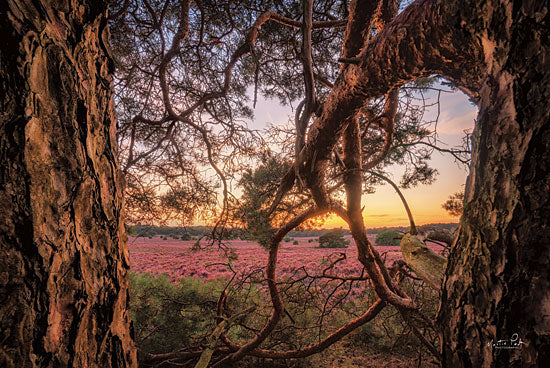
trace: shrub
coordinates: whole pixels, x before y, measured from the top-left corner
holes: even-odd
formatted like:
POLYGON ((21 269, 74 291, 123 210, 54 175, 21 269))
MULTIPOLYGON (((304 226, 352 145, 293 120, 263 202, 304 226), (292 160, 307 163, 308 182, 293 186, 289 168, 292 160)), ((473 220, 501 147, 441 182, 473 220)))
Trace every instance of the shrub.
POLYGON ((402 237, 403 237, 403 234, 395 230, 384 230, 380 232, 379 232, 376 237, 375 244, 378 246, 400 246, 400 242, 402 237))
POLYGON ((130 308, 135 334, 135 340, 140 352, 144 354, 169 352, 181 346, 198 346, 205 335, 213 330, 215 321, 215 310, 216 298, 225 285, 220 281, 203 281, 197 278, 184 278, 175 283, 170 283, 167 275, 153 276, 149 274, 142 274, 130 273, 130 308))
MULTIPOLYGON (((167 275, 153 276, 146 274, 130 273, 130 308, 140 362, 149 354, 165 353, 183 347, 189 351, 201 350, 214 329, 216 321, 216 301, 226 282, 222 280, 208 281, 195 278, 185 278, 171 284, 167 275)), ((311 327, 318 323, 319 313, 318 307, 327 295, 308 292, 310 285, 297 282, 281 291, 286 302, 287 318, 282 318, 279 323, 281 327, 272 333, 265 342, 277 350, 283 350, 295 342, 306 345, 317 342, 317 334, 313 333, 311 327)), ((386 351, 398 357, 407 357, 417 354, 420 344, 415 336, 404 323, 401 316, 390 308, 385 308, 379 316, 344 338, 344 344, 349 345, 361 355, 386 351)), ((366 288, 358 297, 350 296, 330 312, 325 323, 326 330, 334 330, 355 317, 357 305, 363 306, 365 302, 373 302, 377 297, 372 289, 366 288)), ((260 306, 265 303, 265 291, 252 287, 246 290, 230 290, 226 313, 230 315, 244 310, 252 305, 260 306)), ((436 291, 406 279, 402 286, 407 293, 415 296, 415 302, 430 316, 434 316, 437 310, 439 297, 436 291)), ((265 322, 264 315, 252 312, 243 317, 246 329, 236 324, 230 327, 226 334, 237 343, 247 342, 256 334, 254 329, 260 329, 265 322)), ((318 355, 309 358, 297 360, 293 367, 298 368, 329 366, 321 363, 338 359, 343 355, 337 344, 318 355)), ((247 357, 238 363, 240 368, 287 367, 284 361, 274 361, 251 357, 247 357)), ((320 261, 325 264, 328 260, 324 258, 320 261)), ((283 278, 282 283, 292 280, 283 278)), ((427 338, 432 341, 433 337, 427 334, 427 338)), ((348 366, 339 364, 331 366, 348 366)))
POLYGON ((293 245, 298 245, 299 244, 297 240, 294 240, 293 243, 293 245))
POLYGON ((347 248, 346 241, 344 237, 345 232, 340 229, 336 229, 327 232, 327 233, 319 237, 319 244, 318 248, 347 248))
POLYGON ((136 227, 134 226, 129 225, 125 225, 128 237, 129 236, 138 236, 138 232, 136 231, 136 227))
POLYGON ((284 242, 290 242, 291 240, 291 238, 289 237, 285 237, 284 240, 284 242))

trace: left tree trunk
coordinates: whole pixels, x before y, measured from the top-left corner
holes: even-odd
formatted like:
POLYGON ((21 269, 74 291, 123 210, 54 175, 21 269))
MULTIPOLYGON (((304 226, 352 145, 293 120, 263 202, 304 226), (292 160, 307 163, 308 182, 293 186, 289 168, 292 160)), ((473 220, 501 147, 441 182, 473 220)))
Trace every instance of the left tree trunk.
POLYGON ((0 96, 0 214, 0 367, 133 367, 137 365, 135 350, 130 333, 130 321, 127 309, 128 281, 128 258, 125 247, 126 237, 121 219, 122 191, 116 156, 115 123, 112 97, 111 60, 108 53, 107 4, 99 1, 24 1, 5 0, 0 3, 0 96))

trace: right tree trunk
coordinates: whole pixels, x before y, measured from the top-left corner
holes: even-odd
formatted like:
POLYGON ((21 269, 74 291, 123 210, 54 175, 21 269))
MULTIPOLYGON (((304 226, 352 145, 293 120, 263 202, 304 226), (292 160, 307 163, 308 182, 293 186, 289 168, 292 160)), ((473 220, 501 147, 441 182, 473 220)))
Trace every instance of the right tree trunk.
POLYGON ((122 191, 116 158, 115 123, 113 107, 110 59, 108 53, 107 4, 99 1, 19 1, 5 0, 0 3, 0 97, 0 261, 0 367, 133 367, 137 365, 135 350, 130 333, 130 321, 127 309, 128 281, 128 258, 125 248, 126 237, 121 216, 122 191))
POLYGON ((451 252, 439 315, 439 322, 443 329, 443 363, 447 367, 550 367, 550 117, 549 113, 550 89, 550 58, 548 6, 544 1, 519 1, 512 4, 506 4, 489 12, 495 25, 492 32, 481 36, 489 73, 480 92, 480 111, 474 135, 472 164, 466 187, 464 212, 458 239, 451 252), (511 349, 503 349, 496 344, 498 340, 510 340, 516 337, 525 343, 511 349))

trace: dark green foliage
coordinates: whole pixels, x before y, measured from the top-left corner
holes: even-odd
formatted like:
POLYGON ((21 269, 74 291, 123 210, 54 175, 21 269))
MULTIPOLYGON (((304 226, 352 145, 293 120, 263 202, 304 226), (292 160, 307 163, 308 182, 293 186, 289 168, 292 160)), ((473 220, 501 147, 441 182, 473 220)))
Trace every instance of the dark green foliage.
MULTIPOLYGON (((394 307, 387 307, 372 321, 360 327, 349 335, 350 341, 356 350, 378 354, 381 352, 388 352, 394 357, 411 356, 418 353, 419 348, 422 344, 413 333, 408 325, 394 307)), ((401 286, 405 290, 408 295, 414 295, 415 301, 422 309, 426 316, 435 316, 439 302, 439 297, 438 292, 432 289, 410 279, 405 279, 401 286)), ((427 329, 424 337, 433 343, 437 346, 438 338, 432 331, 427 329)), ((370 289, 365 292, 364 299, 374 300, 376 294, 370 289)), ((431 363, 421 366, 432 367, 431 363)))
POLYGON ((298 241, 296 240, 294 240, 293 243, 293 245, 298 245, 298 241))
MULTIPOLYGON (((158 235, 175 238, 174 239, 178 238, 182 240, 190 240, 194 237, 201 237, 210 235, 213 228, 205 226, 194 226, 186 227, 164 226, 142 225, 133 225, 133 226, 126 227, 132 231, 129 235, 140 237, 148 237, 150 238, 158 235)), ((237 229, 227 229, 224 234, 223 240, 230 240, 238 238, 240 234, 237 229)))
POLYGON ((137 232, 135 226, 125 225, 126 231, 128 236, 136 236, 137 234, 137 232))
MULTIPOLYGON (((395 117, 395 123, 392 146, 384 160, 375 167, 375 171, 382 172, 386 171, 389 166, 397 164, 405 168, 400 183, 403 188, 408 188, 423 184, 433 184, 439 172, 429 165, 433 150, 427 150, 417 142, 430 143, 436 133, 430 122, 424 120, 424 109, 414 106, 399 109, 395 117)), ((378 129, 365 124, 363 128, 372 129, 368 133, 362 132, 362 147, 364 157, 370 157, 383 147, 385 140, 384 134, 380 134, 378 129)), ((419 78, 407 86, 423 91, 434 86, 438 82, 436 77, 419 78)), ((366 176, 366 182, 370 185, 370 190, 374 191, 374 185, 381 184, 380 179, 373 176, 366 176)), ((400 99, 411 98, 410 92, 402 90, 400 99)), ((381 106, 374 102, 372 108, 376 111, 380 111, 381 106)))
MULTIPOLYGON (((171 283, 166 275, 155 276, 130 273, 130 310, 134 327, 136 344, 139 350, 141 363, 146 355, 164 353, 183 347, 186 351, 201 350, 207 338, 215 328, 216 318, 216 302, 227 281, 206 281, 194 278, 181 279, 175 283, 171 283)), ((360 355, 385 351, 397 357, 405 357, 417 354, 420 344, 407 325, 392 307, 387 307, 378 317, 353 332, 343 340, 344 346, 350 345, 360 355)), ((284 297, 288 302, 285 306, 294 321, 284 317, 280 322, 282 327, 274 332, 265 343, 281 351, 296 342, 304 346, 316 342, 317 335, 311 333, 311 326, 318 322, 318 306, 324 302, 324 298, 306 291, 307 286, 301 283, 292 283, 291 287, 284 289, 284 297)), ((347 298, 337 307, 325 322, 327 331, 334 330, 355 317, 358 305, 368 305, 377 299, 372 289, 366 288, 355 296, 347 298)), ((228 315, 265 302, 265 293, 253 287, 246 290, 229 290, 230 297, 228 315)), ((438 304, 438 293, 417 283, 406 280, 402 286, 411 295, 415 295, 415 301, 430 316, 435 314, 438 304)), ((304 359, 297 360, 292 366, 296 368, 317 367, 326 359, 337 361, 342 353, 341 344, 336 344, 320 354, 304 359)), ((226 368, 284 367, 284 362, 247 357, 236 365, 221 365, 226 368)), ((234 324, 228 331, 228 336, 236 342, 243 343, 254 336, 254 332, 234 324)), ((248 327, 259 328, 265 323, 264 318, 255 313, 249 313, 243 321, 248 327)), ((428 339, 436 338, 426 335, 428 339)))
POLYGON ((348 244, 344 238, 345 232, 341 229, 335 229, 329 231, 323 235, 319 237, 319 244, 318 248, 347 248, 347 244, 348 244))
POLYGON ((401 239, 403 236, 403 234, 395 230, 384 230, 377 234, 375 244, 378 246, 399 246, 400 244, 401 239))
POLYGON ((199 347, 201 341, 214 328, 216 299, 223 287, 224 281, 213 281, 205 282, 196 278, 189 278, 181 279, 176 283, 171 283, 166 275, 152 276, 148 274, 140 274, 130 273, 130 308, 135 334, 135 340, 141 356, 150 353, 166 353, 181 347, 199 347))
POLYGON ((268 215, 268 209, 273 199, 273 195, 276 191, 283 176, 286 172, 288 168, 288 163, 280 160, 268 153, 261 158, 262 162, 261 165, 254 169, 248 169, 243 174, 239 184, 243 191, 241 198, 241 204, 235 212, 234 216, 240 222, 245 225, 245 237, 250 240, 254 240, 266 248, 274 231, 271 224, 272 219, 278 215, 277 210, 273 215, 268 215))
POLYGON ((464 192, 463 191, 461 192, 457 192, 450 196, 448 200, 443 203, 442 206, 451 216, 459 217, 462 215, 463 209, 464 196, 464 192))

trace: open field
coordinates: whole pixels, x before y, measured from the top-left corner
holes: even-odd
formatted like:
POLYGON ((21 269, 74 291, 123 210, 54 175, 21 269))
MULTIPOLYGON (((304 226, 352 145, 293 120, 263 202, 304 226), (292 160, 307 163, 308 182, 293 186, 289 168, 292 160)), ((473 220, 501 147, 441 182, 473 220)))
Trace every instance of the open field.
MULTIPOLYGON (((186 241, 170 239, 164 240, 159 237, 155 237, 151 239, 143 237, 130 237, 128 242, 131 267, 132 271, 140 273, 150 273, 154 274, 167 273, 173 281, 181 277, 197 277, 203 279, 230 278, 232 273, 227 264, 228 260, 227 255, 232 249, 237 258, 231 261, 231 268, 238 273, 246 273, 265 268, 267 260, 267 251, 252 241, 235 240, 223 242, 228 247, 225 251, 216 246, 208 247, 206 241, 201 244, 205 249, 193 250, 192 247, 195 241, 186 241)), ((334 260, 345 254, 345 259, 337 263, 331 273, 346 276, 359 276, 362 268, 357 258, 357 252, 353 239, 347 248, 327 249, 315 248, 319 245, 316 241, 308 242, 311 238, 304 237, 300 238, 296 237, 297 245, 284 241, 279 252, 277 270, 279 276, 290 276, 303 267, 309 274, 320 274, 334 260)), ((396 260, 402 258, 399 247, 391 246, 376 247, 389 266, 396 260)), ((375 236, 369 235, 369 240, 374 244, 375 236)), ((433 250, 441 250, 441 247, 434 245, 433 250)))
MULTIPOLYGON (((204 242, 201 250, 192 250, 195 240, 189 241, 170 239, 165 240, 158 236, 151 239, 144 237, 131 237, 128 242, 130 254, 131 270, 136 273, 167 274, 172 281, 185 277, 199 278, 203 280, 228 279, 234 275, 227 264, 229 249, 233 250, 236 257, 230 261, 231 269, 241 276, 252 274, 260 277, 259 282, 264 278, 268 252, 255 242, 238 240, 225 242, 226 252, 216 246, 210 247, 204 242)), ((364 328, 349 336, 322 353, 311 357, 299 367, 325 368, 340 367, 350 368, 369 367, 404 368, 412 366, 430 368, 435 367, 424 352, 423 360, 409 345, 416 343, 401 320, 394 316, 395 312, 390 309, 383 311, 381 316, 364 328)), ((327 275, 344 276, 360 276, 362 267, 357 259, 357 251, 352 239, 348 248, 328 249, 317 248, 317 238, 297 237, 289 242, 282 243, 278 259, 277 276, 280 281, 288 276, 298 279, 304 276, 306 271, 309 276, 321 275, 325 269, 327 275), (337 263, 333 269, 327 270, 332 261, 341 258, 344 253, 346 258, 337 263), (295 239, 299 244, 292 244, 295 239)), ((370 303, 363 284, 357 282, 350 291, 347 308, 356 308, 360 310, 370 303)), ((380 246, 376 247, 388 265, 401 258, 399 246, 380 246)), ((326 328, 333 330, 353 317, 338 309, 341 313, 332 315, 330 321, 326 321, 326 328)), ((328 298, 335 285, 327 283, 326 286, 317 291, 320 299, 328 298)), ((346 291, 342 288, 331 296, 333 301, 346 291)), ((294 314, 301 310, 296 304, 289 304, 294 314)), ((376 235, 369 235, 369 240, 374 243, 376 235)), ((308 304, 314 316, 315 306, 308 304)), ((434 250, 441 250, 440 246, 434 246, 434 250)), ((206 315, 212 311, 203 311, 206 315)), ((156 292, 151 290, 147 295, 156 292)))

